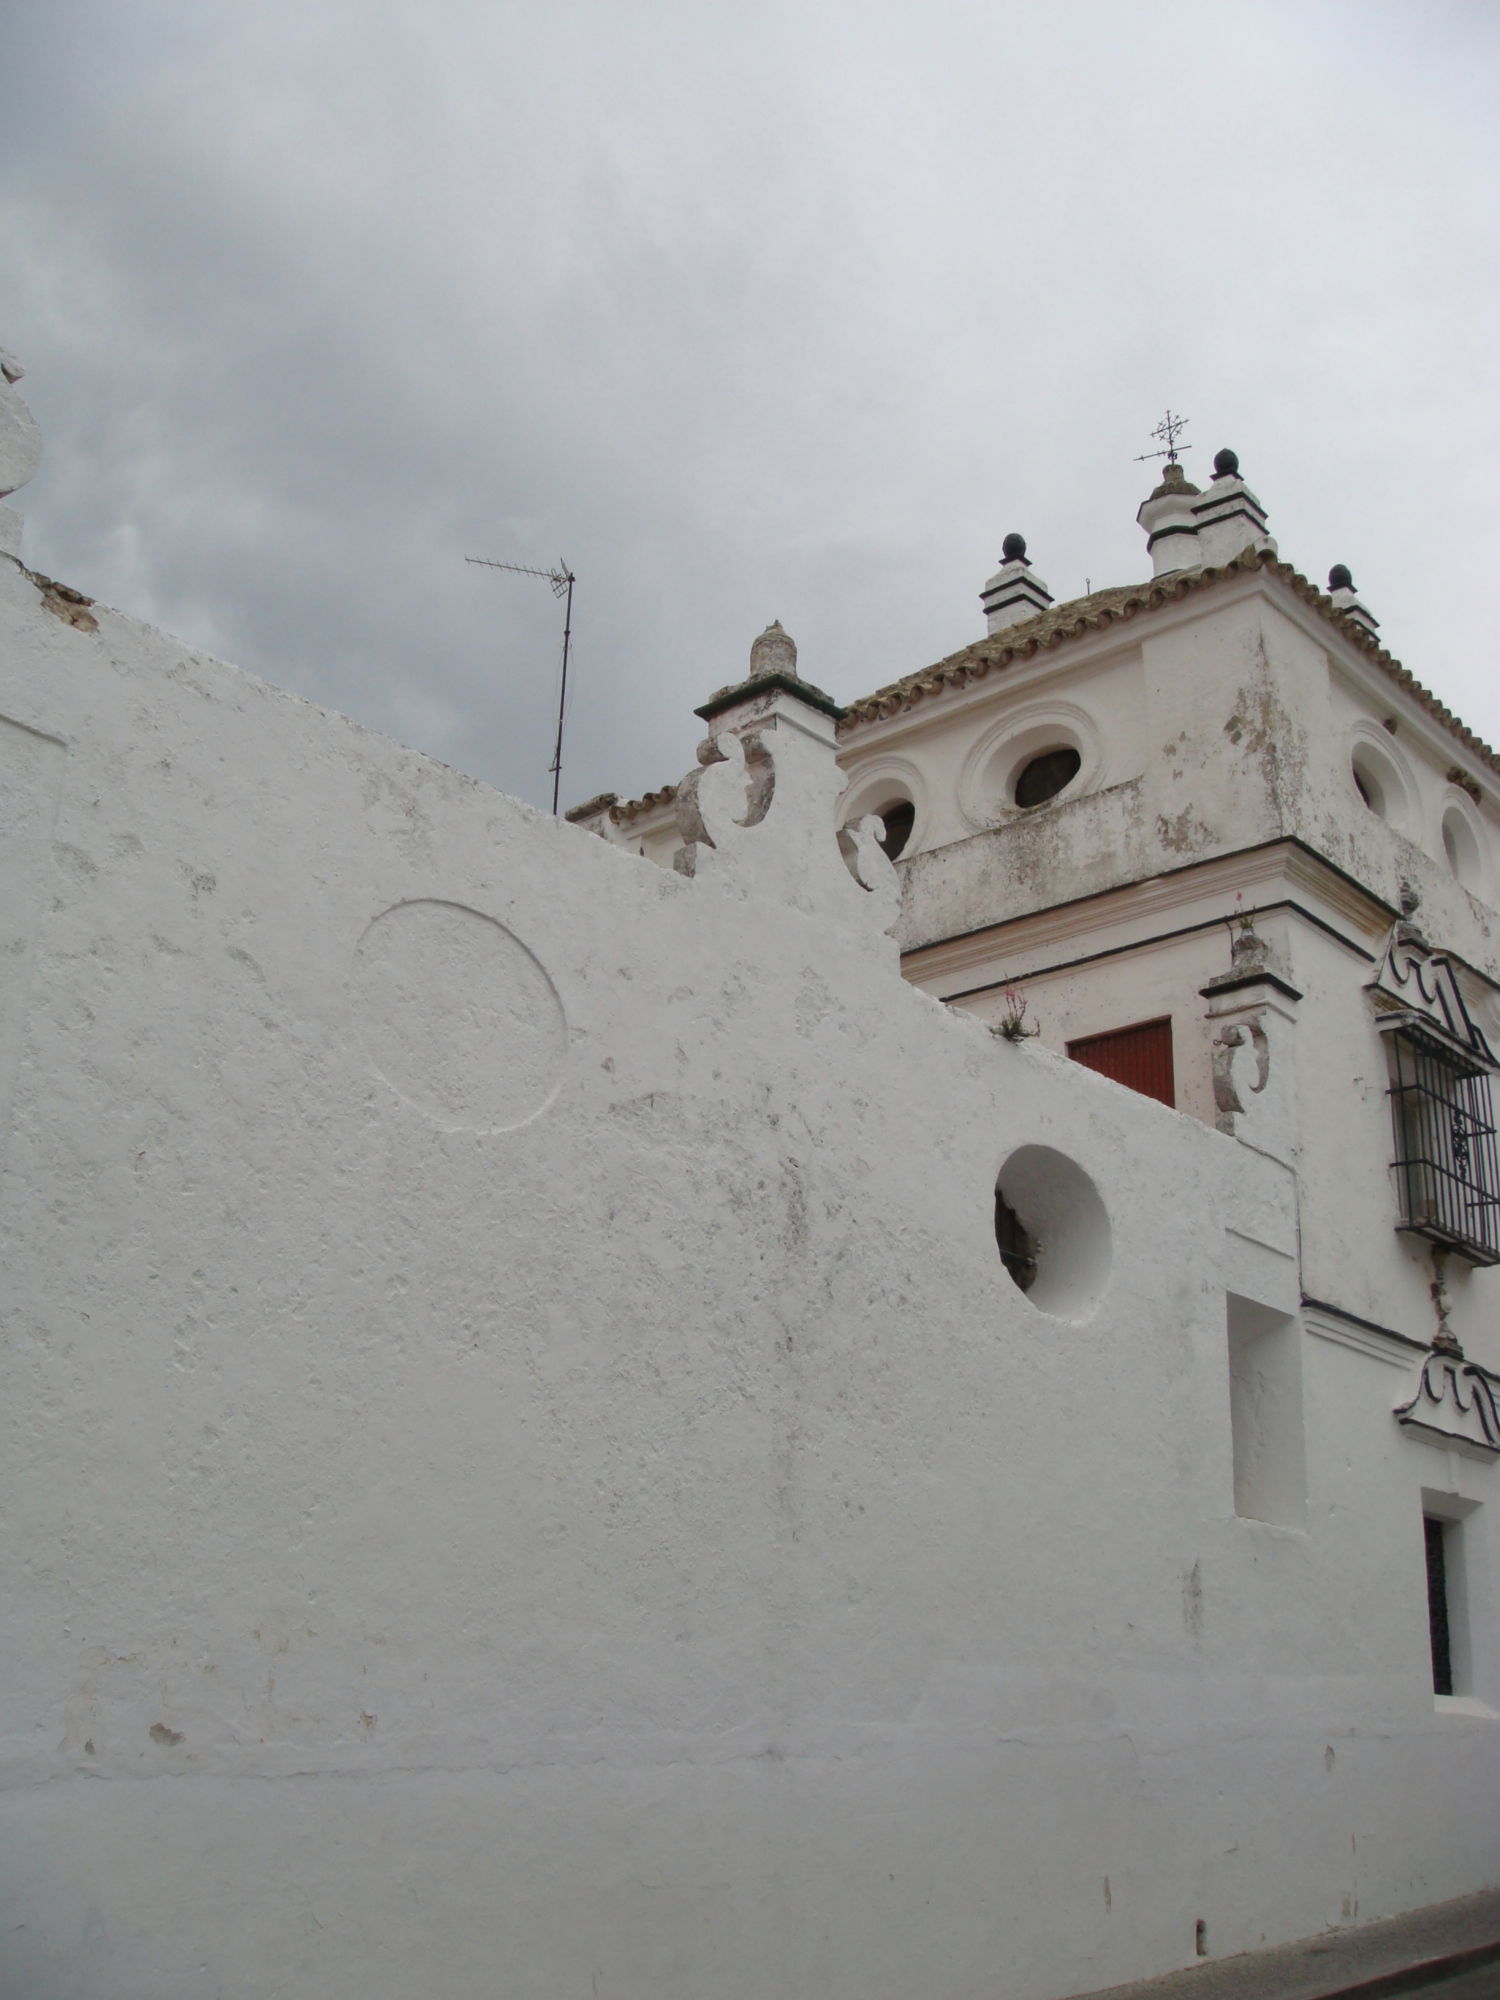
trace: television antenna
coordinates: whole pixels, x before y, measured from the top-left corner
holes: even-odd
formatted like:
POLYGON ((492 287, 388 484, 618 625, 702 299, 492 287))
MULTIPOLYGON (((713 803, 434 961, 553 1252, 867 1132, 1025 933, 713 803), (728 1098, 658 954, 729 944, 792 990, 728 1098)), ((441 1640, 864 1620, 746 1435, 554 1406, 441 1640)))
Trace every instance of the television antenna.
MULTIPOLYGON (((1177 462, 1179 450, 1178 440, 1190 420, 1172 412, 1169 406, 1163 421, 1152 430, 1152 436, 1163 440, 1165 447, 1163 451, 1137 455, 1136 463, 1164 457, 1170 465, 1177 462)), ((1180 450, 1191 449, 1191 445, 1181 445, 1180 450)))
POLYGON ((565 612, 557 729, 553 761, 549 767, 553 780, 552 813, 558 815, 571 636, 571 617, 575 576, 564 557, 554 569, 544 569, 480 558, 465 556, 466 563, 539 578, 549 582, 555 597, 565 598, 565 612))

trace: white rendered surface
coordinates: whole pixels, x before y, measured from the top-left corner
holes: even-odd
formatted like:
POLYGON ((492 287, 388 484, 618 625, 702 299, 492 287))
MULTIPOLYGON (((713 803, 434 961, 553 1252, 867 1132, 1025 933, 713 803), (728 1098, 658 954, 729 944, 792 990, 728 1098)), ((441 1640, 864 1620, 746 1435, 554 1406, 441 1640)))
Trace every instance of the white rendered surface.
MULTIPOLYGON (((15 357, 0 348, 0 500, 33 478, 40 462, 42 447, 40 431, 28 406, 14 385, 25 372, 15 357)), ((0 543, 0 552, 13 553, 4 543, 0 543)))
MULTIPOLYGON (((1297 1207, 1284 1163, 944 1009, 897 976, 890 883, 866 845, 838 860, 832 739, 819 717, 782 697, 725 725, 759 741, 777 776, 768 812, 752 824, 753 760, 706 766, 696 874, 667 873, 97 607, 97 632, 68 624, 14 566, 0 562, 1 739, 16 846, 6 885, 5 1164, 0 1214, 13 1274, 5 1399, 8 1661, 0 1707, 10 1888, 3 2000, 389 1995, 824 2000, 1043 2000, 1191 1961, 1199 1920, 1220 1953, 1465 1892, 1496 1874, 1492 1468, 1402 1435, 1390 1415, 1411 1374, 1405 1349, 1312 1337, 1304 1350, 1305 1529, 1236 1515, 1227 1298, 1295 1310, 1297 1207), (1474 1684, 1462 1709, 1434 1709, 1420 1578, 1423 1499, 1464 1512, 1474 1684), (1042 1312, 1004 1274, 992 1235, 995 1176, 1019 1157, 1038 1206, 1085 1213, 1075 1271, 1042 1312)), ((1254 1504, 1281 1513, 1282 1431, 1254 1504)), ((1132 671, 1150 688, 1178 662, 1150 645, 1132 671)))

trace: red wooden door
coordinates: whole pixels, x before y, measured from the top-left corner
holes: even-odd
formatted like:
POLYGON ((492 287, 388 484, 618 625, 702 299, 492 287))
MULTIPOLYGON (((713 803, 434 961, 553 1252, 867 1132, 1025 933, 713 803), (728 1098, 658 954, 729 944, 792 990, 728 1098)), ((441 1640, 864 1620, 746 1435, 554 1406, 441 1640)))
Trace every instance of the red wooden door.
POLYGON ((1175 1105, 1171 1021, 1168 1017, 1070 1041, 1067 1045, 1068 1056, 1093 1070, 1169 1106, 1175 1105))

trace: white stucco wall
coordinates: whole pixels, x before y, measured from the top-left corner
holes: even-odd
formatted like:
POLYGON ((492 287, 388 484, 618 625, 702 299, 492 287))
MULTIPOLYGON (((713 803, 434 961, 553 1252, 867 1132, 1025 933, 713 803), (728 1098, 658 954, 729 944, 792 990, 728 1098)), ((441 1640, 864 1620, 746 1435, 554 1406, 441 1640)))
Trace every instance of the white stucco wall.
MULTIPOLYGON (((1126 959, 1094 960, 1026 977, 1017 989, 1025 1003, 1028 1022, 1044 1046, 1063 1054, 1069 1041, 1168 1017, 1173 1023, 1173 1059, 1177 1108, 1211 1126, 1215 1116, 1210 1049, 1211 1031, 1198 990, 1224 970, 1227 957, 1225 931, 1219 926, 1131 953, 1126 959)), ((983 1020, 998 1024, 1007 1009, 1003 987, 956 1003, 983 1020)))
MULTIPOLYGON (((1495 1721, 1434 1705, 1409 1527, 1429 1460, 1391 1421, 1398 1372, 1325 1341, 1306 1365, 1304 1526, 1236 1517, 1225 1294, 1293 1311, 1296 1237, 1289 1175, 1271 1159, 943 1008, 900 980, 881 905, 838 866, 815 737, 777 737, 778 793, 764 825, 730 832, 694 880, 667 873, 101 609, 95 632, 61 621, 22 574, 0 561, 0 737, 18 841, 7 874, 3 1229, 13 1271, 4 1413, 9 1663, 0 1703, 9 1894, 0 1995, 167 2000, 294 1993, 621 2000, 955 2000, 979 1991, 1043 2000, 1191 1960, 1199 1921, 1215 1954, 1459 1893, 1495 1879, 1495 1721), (991 1229, 994 1179, 1023 1147, 1054 1148, 1093 1182, 1109 1226, 1071 1242, 1076 1202, 1041 1248, 1090 1295, 1044 1314, 1003 1273, 991 1229)), ((1481 1605, 1493 1570, 1486 1498, 1469 1545, 1481 1605)))
POLYGON ((890 718, 866 724, 845 738, 842 758, 847 784, 843 813, 877 809, 894 797, 910 797, 918 811, 908 851, 913 855, 966 839, 977 832, 1021 818, 1010 797, 1017 768, 1042 750, 1064 743, 1079 750, 1082 765, 1070 788, 1073 794, 1103 792, 1140 778, 1148 760, 1139 648, 1113 634, 1107 642, 1074 649, 1065 661, 1052 656, 1008 665, 1003 671, 890 718))
POLYGON ((1118 631, 1085 634, 1058 649, 850 732, 842 745, 852 804, 886 771, 902 771, 920 810, 907 861, 903 941, 909 948, 1283 836, 1299 838, 1393 906, 1403 880, 1419 888, 1433 929, 1494 977, 1500 970, 1494 899, 1500 892, 1500 837, 1494 773, 1401 688, 1274 579, 1256 571, 1154 611, 1118 631), (998 807, 986 832, 984 773, 1034 714, 1057 716, 1055 736, 1085 745, 1085 765, 1055 803, 1020 814, 998 807), (1351 757, 1361 740, 1399 776, 1385 820, 1365 806, 1351 780, 1351 757), (1460 880, 1443 845, 1444 818, 1454 819, 1460 880), (1481 794, 1477 801, 1450 776, 1456 771, 1481 794))

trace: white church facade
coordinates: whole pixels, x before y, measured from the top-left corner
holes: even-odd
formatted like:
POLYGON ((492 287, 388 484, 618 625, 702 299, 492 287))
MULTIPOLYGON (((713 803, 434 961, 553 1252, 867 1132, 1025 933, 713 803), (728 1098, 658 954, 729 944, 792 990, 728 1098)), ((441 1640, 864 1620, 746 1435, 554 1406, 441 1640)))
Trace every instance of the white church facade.
MULTIPOLYGON (((1356 605, 1316 593, 1271 553, 1253 495, 1226 487, 1153 496, 1154 581, 1053 608, 1020 549, 1000 571, 979 645, 840 714, 772 631, 747 683, 704 704, 712 748, 671 796, 558 822, 34 574, 1 509, 0 1219, 10 1275, 5 1369, 4 1999, 407 1994, 620 2000, 1045 2000, 1460 1895, 1500 1877, 1492 1181, 1494 759, 1380 652, 1356 605)), ((0 490, 22 483, 36 445, 13 388, 0 395, 0 490)))
MULTIPOLYGON (((1474 1275, 1500 1259, 1500 1199, 1489 1088, 1500 1026, 1500 759, 1379 646, 1376 621, 1339 567, 1325 595, 1277 557, 1262 506, 1225 451, 1205 493, 1173 462, 1140 512, 1156 576, 1056 606, 1015 535, 983 594, 989 633, 975 644, 840 711, 841 824, 878 814, 902 875, 902 970, 917 986, 997 1027, 1018 1010, 1025 1034, 1284 1160, 1298 1175, 1301 1302, 1344 1327, 1424 1348, 1439 1326, 1488 1366, 1500 1363, 1491 1283, 1474 1275), (1417 1092, 1436 1093, 1448 1110, 1423 1122, 1417 1092), (1404 1140, 1391 1090, 1405 1091, 1404 1140)), ((635 802, 592 800, 574 819, 666 865, 682 841, 680 787, 635 802)), ((794 674, 795 651, 777 626, 757 643, 794 674)))

